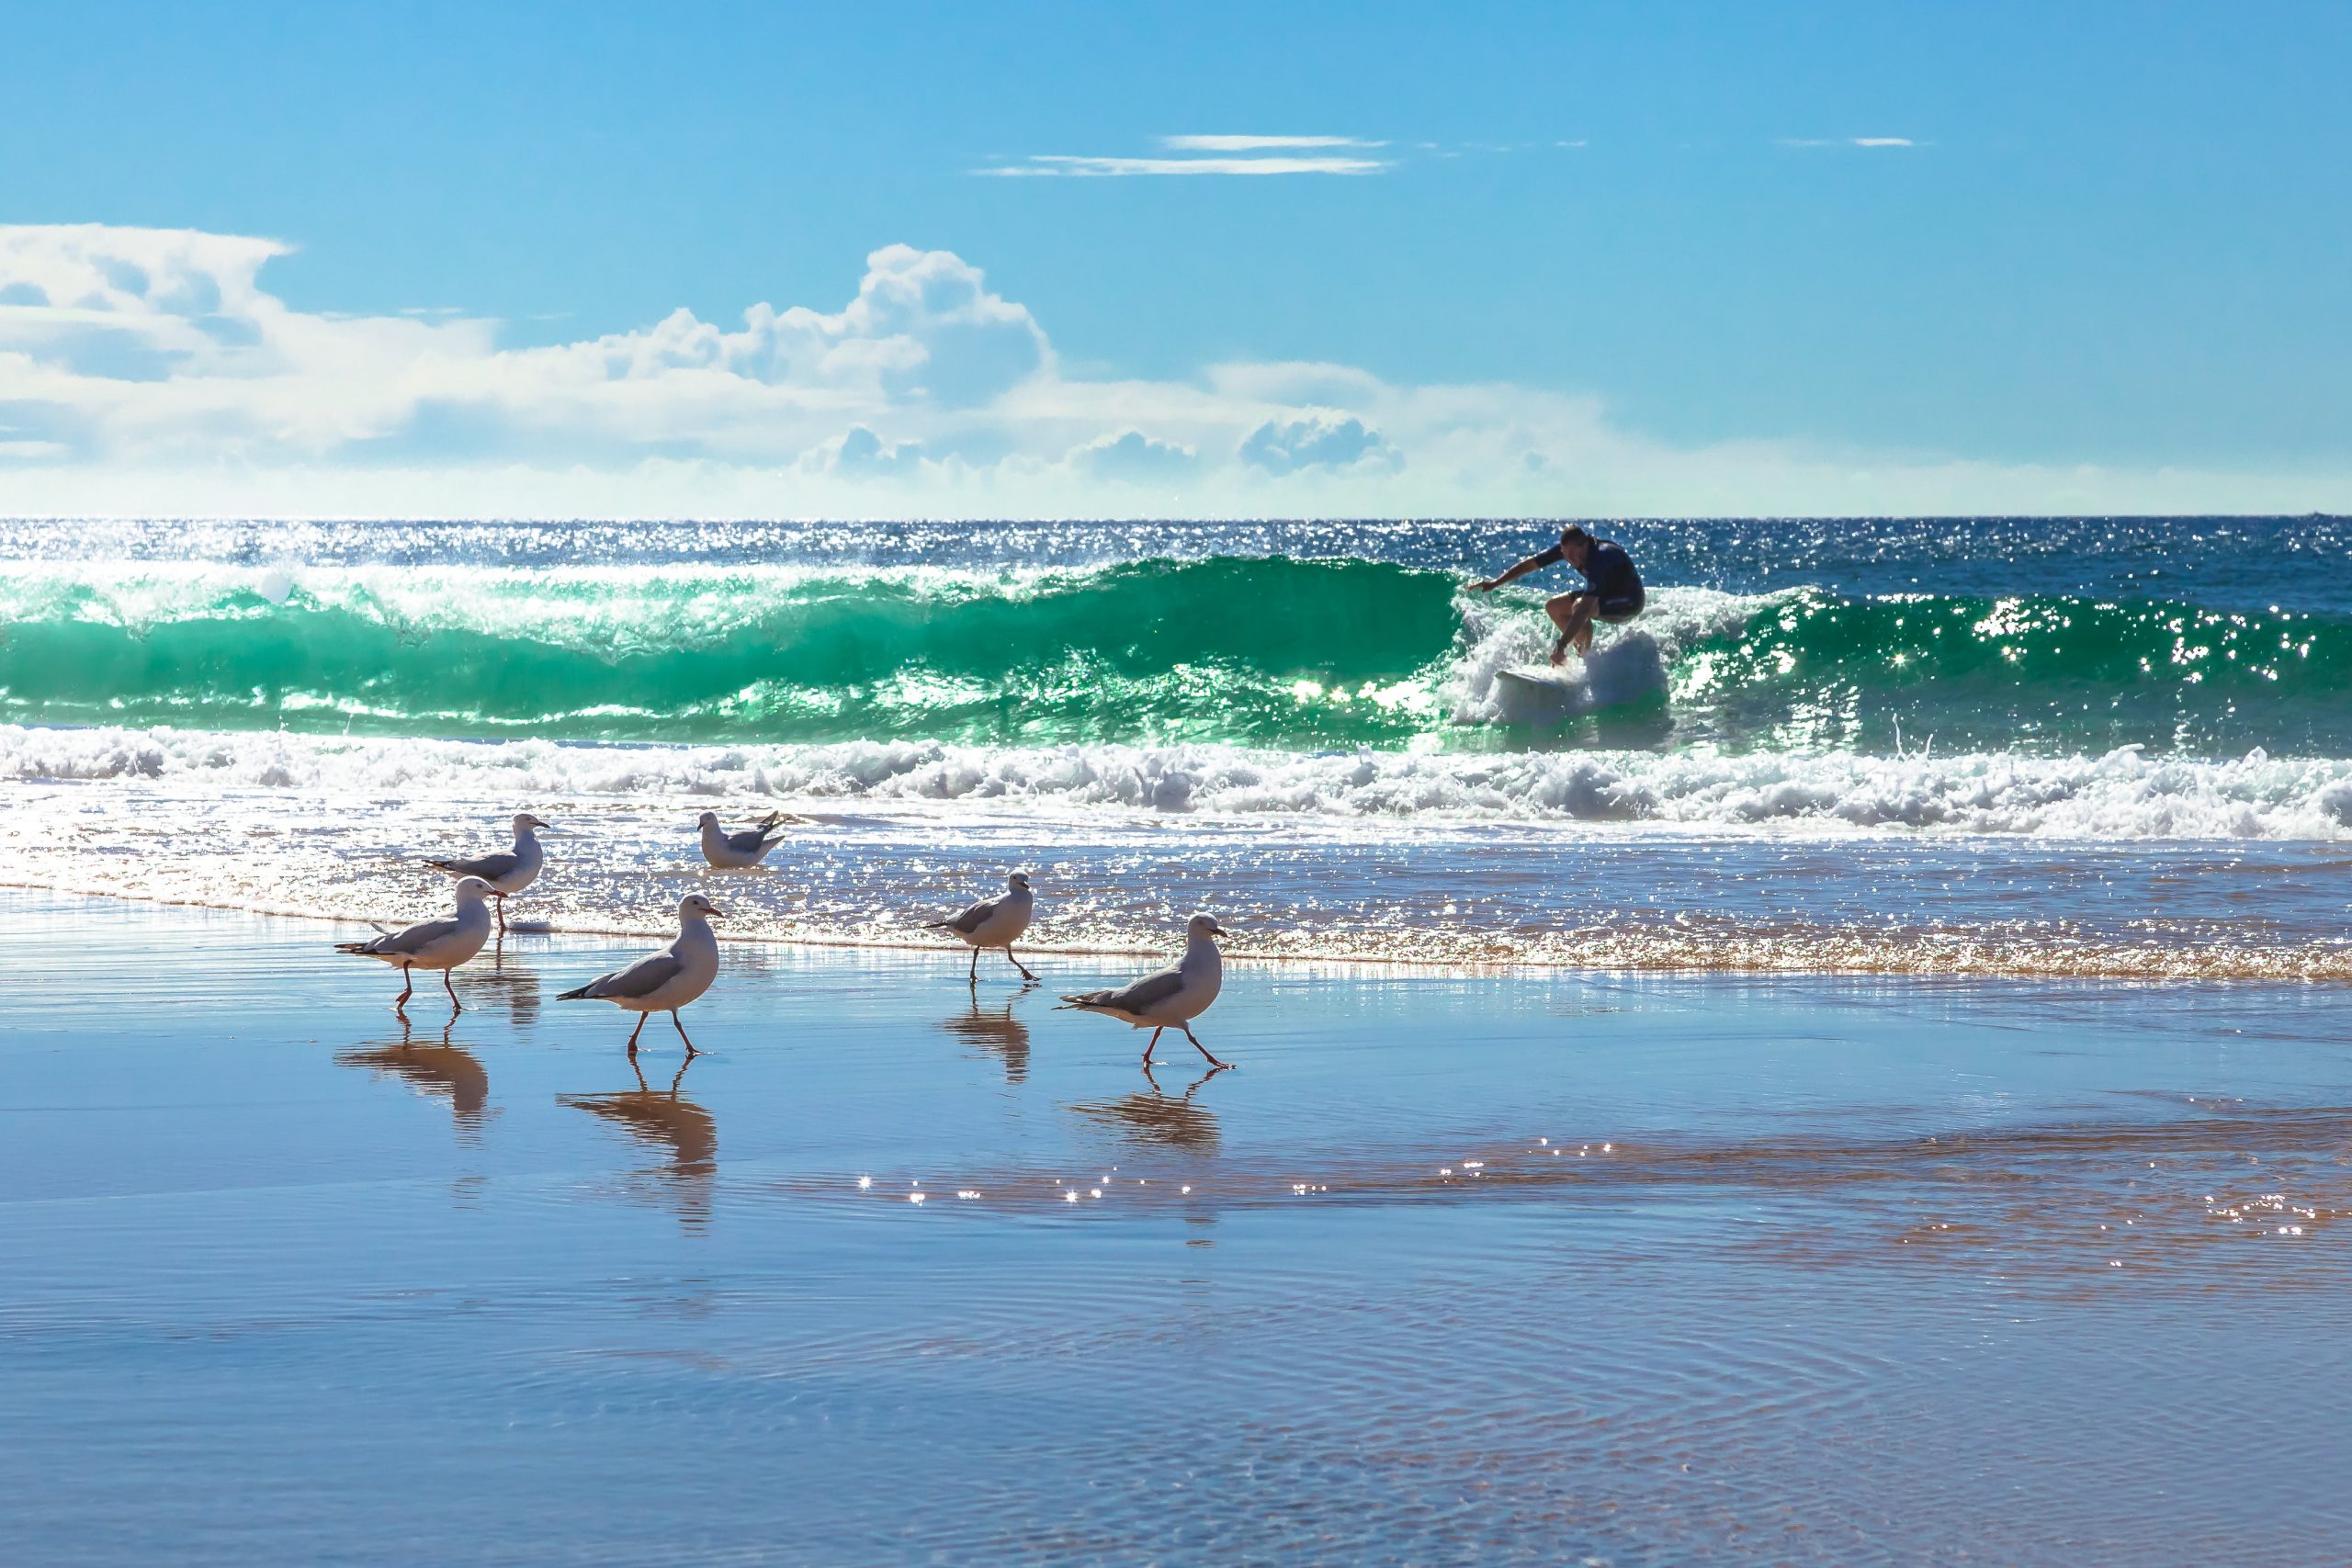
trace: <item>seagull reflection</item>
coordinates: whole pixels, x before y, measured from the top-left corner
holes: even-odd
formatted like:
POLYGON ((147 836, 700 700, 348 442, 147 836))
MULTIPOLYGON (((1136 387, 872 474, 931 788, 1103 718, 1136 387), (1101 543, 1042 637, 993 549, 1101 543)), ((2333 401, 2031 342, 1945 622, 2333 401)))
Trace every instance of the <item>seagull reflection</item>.
POLYGON ((470 1052, 450 1042, 454 1018, 435 1043, 415 1043, 405 1021, 400 1043, 338 1052, 337 1065, 365 1068, 378 1076, 403 1079, 423 1096, 447 1100, 458 1134, 470 1141, 478 1138, 483 1122, 488 1089, 486 1067, 470 1052))
POLYGON ((1143 1072, 1150 1089, 1105 1101, 1076 1104, 1071 1109, 1083 1118, 1107 1127, 1132 1143, 1204 1156, 1216 1154, 1221 1139, 1215 1117, 1205 1107, 1193 1103, 1193 1096, 1202 1086, 1227 1068, 1215 1067, 1198 1077, 1178 1096, 1167 1095, 1148 1067, 1143 1072))
POLYGON ((532 1028, 539 1018, 541 981, 537 972, 520 967, 511 971, 503 967, 503 932, 498 936, 491 969, 473 976, 479 989, 505 1005, 513 1023, 519 1031, 532 1028))
POLYGON ((668 1156, 668 1163, 643 1173, 658 1182, 658 1190, 689 1227, 698 1228, 707 1222, 716 1171, 716 1130, 714 1118, 704 1108, 683 1099, 679 1089, 693 1059, 683 1062, 667 1090, 652 1091, 636 1061, 630 1063, 639 1085, 637 1090, 600 1095, 559 1095, 559 1103, 584 1110, 617 1126, 635 1142, 668 1156))
POLYGON ((1026 1080, 1030 1048, 1029 1026, 1012 1015, 1012 1000, 1036 988, 1032 982, 994 1008, 981 1007, 976 988, 969 1010, 950 1016, 941 1025, 944 1030, 982 1052, 1001 1058, 1007 1082, 1016 1084, 1026 1080))

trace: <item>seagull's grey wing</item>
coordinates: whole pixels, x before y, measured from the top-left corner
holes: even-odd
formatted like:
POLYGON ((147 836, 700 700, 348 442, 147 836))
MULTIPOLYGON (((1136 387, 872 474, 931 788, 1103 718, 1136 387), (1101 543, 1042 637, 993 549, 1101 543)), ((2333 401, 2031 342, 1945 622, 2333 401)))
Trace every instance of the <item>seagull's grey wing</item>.
POLYGON ((518 856, 510 852, 465 860, 441 860, 429 863, 437 868, 455 875, 470 875, 494 881, 514 872, 520 863, 518 856))
POLYGON ((1087 994, 1080 999, 1084 1005, 1113 1008, 1123 1011, 1135 1012, 1172 997, 1182 987, 1183 980, 1180 969, 1171 968, 1142 977, 1121 988, 1087 994))
POLYGON ((975 903, 944 923, 957 932, 967 934, 976 931, 996 912, 1001 900, 990 899, 975 903))
POLYGON ((381 937, 370 945, 373 953, 389 955, 414 955, 432 944, 454 934, 458 929, 459 922, 453 918, 415 924, 397 932, 381 937))
POLYGON ((588 996, 596 998, 642 998, 659 989, 677 976, 684 968, 683 962, 675 954, 666 952, 650 956, 594 982, 588 989, 588 996))
POLYGON ((756 828, 726 835, 726 841, 730 848, 738 852, 752 853, 760 851, 766 843, 764 828, 756 828))

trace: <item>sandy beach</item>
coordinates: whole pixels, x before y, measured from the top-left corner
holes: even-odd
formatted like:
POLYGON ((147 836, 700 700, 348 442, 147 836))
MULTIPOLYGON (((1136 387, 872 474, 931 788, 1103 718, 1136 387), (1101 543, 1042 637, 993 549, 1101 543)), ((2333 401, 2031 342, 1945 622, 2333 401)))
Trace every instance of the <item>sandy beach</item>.
POLYGON ((1052 960, 1043 987, 965 982, 961 957, 730 943, 689 1066, 665 1035, 630 1070, 610 1010, 551 998, 631 945, 526 936, 458 975, 462 1019, 421 996, 401 1029, 381 969, 333 961, 324 923, 24 892, 0 899, 0 1021, 10 1266, 0 1288, 0 1457, 13 1479, 0 1555, 22 1562, 938 1561, 1125 1556, 1145 1537, 1172 1555, 1333 1560, 1545 1556, 1599 1562, 2324 1561, 2352 1524, 2324 1482, 2346 1443, 2343 1051, 2352 1004, 2336 987, 1643 976, 1549 969, 1464 978, 1342 964, 1250 967, 1204 1032, 1239 1068, 1207 1078, 1179 1058, 1147 1078, 1128 1030, 1050 1008, 1054 990, 1128 973, 1120 959, 1052 960))

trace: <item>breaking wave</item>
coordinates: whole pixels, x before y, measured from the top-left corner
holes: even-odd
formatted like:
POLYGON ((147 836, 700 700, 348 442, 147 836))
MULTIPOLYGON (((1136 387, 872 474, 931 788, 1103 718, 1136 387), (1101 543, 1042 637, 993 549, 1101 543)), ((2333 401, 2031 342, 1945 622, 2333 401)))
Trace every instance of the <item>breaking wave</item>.
POLYGON ((997 802, 1030 809, 1477 821, 1566 821, 1741 829, 1918 829, 2081 840, 2352 839, 2352 761, 2273 758, 2258 751, 2228 761, 2165 756, 2129 747, 2095 757, 2044 758, 2004 752, 1888 757, 1842 750, 1809 754, 1619 751, 1419 752, 1371 749, 1315 754, 1210 744, 1148 747, 1115 743, 1009 748, 906 739, 778 746, 597 746, 527 740, 502 744, 147 729, 0 728, 0 776, 23 781, 150 781, 206 790, 289 789, 332 795, 474 800, 582 795, 784 797, 815 803, 997 802))
POLYGON ((1497 698, 1498 671, 1542 660, 1549 637, 1533 592, 1468 596, 1450 570, 1374 560, 1215 557, 992 570, 928 567, 227 567, 189 563, 32 562, 0 583, 0 719, 28 723, 640 742, 824 745, 861 739, 991 746, 1218 744, 1299 751, 1364 747, 1522 751, 1611 745, 1899 757, 1926 747, 1971 754, 2098 757, 2124 745, 2188 755, 2352 755, 2352 620, 2330 614, 2066 597, 1846 596, 1815 586, 1757 595, 1668 587, 1634 627, 1607 631, 1591 659, 1569 665, 1554 711, 1517 715, 1497 698))

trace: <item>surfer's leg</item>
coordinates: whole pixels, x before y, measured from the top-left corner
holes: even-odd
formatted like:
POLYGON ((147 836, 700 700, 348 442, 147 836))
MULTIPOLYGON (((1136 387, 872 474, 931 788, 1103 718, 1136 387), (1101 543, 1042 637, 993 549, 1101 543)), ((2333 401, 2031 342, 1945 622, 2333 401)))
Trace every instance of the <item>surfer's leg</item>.
POLYGON ((1593 596, 1586 592, 1556 596, 1547 602, 1545 611, 1559 630, 1551 653, 1551 664, 1564 664, 1566 652, 1572 646, 1580 656, 1590 647, 1593 596))
POLYGON ((1590 595, 1581 595, 1577 613, 1577 626, 1570 640, 1579 658, 1589 653, 1592 643, 1594 626, 1593 613, 1595 602, 1590 595))
POLYGON ((1605 599, 1597 594, 1583 595, 1587 615, 1576 646, 1580 655, 1588 651, 1596 624, 1624 625, 1635 620, 1645 609, 1645 596, 1637 592, 1605 599))

